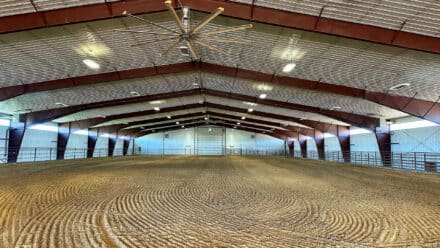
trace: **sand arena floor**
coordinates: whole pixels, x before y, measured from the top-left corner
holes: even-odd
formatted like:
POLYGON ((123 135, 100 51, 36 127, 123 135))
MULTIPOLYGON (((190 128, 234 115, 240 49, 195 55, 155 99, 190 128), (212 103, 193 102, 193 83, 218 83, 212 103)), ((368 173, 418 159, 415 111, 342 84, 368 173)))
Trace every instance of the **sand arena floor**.
POLYGON ((440 247, 440 175, 435 175, 339 165, 316 161, 306 161, 278 158, 206 157, 135 157, 13 165, 0 168, 0 247, 440 247))

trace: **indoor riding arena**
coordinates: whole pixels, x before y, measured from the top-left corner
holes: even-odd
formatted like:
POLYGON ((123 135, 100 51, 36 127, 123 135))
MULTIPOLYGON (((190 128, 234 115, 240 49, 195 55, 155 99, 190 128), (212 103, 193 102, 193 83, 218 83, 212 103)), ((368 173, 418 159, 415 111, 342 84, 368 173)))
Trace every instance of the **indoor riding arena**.
POLYGON ((79 247, 354 247, 440 247, 440 2, 436 0, 347 1, 343 0, 246 0, 3 0, 0 4, 0 248, 79 247))

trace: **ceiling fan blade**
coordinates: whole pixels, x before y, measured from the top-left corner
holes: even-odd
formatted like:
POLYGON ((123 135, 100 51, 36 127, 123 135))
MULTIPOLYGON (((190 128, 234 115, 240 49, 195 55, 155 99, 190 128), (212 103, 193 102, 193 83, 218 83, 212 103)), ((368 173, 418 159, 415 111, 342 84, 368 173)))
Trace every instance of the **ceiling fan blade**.
POLYGON ((200 41, 198 40, 195 41, 195 42, 205 47, 207 47, 207 48, 223 54, 226 55, 230 55, 230 54, 224 51, 223 51, 216 47, 200 41))
POLYGON ((177 47, 177 45, 183 40, 179 39, 178 40, 174 42, 171 46, 164 51, 162 52, 160 56, 163 57, 167 55, 170 51, 177 47))
POLYGON ((192 56, 194 60, 198 60, 199 58, 196 52, 192 43, 193 42, 187 41, 186 42, 186 43, 191 54, 191 56, 192 56))
POLYGON ((210 41, 224 43, 231 43, 244 44, 248 44, 252 42, 248 40, 243 40, 229 39, 225 39, 213 37, 200 37, 200 39, 206 41, 210 41))
POLYGON ((227 28, 223 28, 210 31, 202 32, 198 33, 198 35, 203 36, 211 35, 216 34, 230 32, 232 32, 247 29, 251 28, 254 26, 251 24, 246 24, 248 25, 244 25, 233 27, 227 28))
POLYGON ((129 30, 119 29, 115 29, 112 31, 122 32, 135 33, 150 34, 157 35, 172 36, 176 36, 175 34, 159 33, 155 32, 141 31, 129 30))
POLYGON ((199 30, 201 29, 211 21, 215 18, 222 13, 223 13, 224 9, 223 7, 219 7, 213 12, 199 23, 194 29, 190 31, 190 34, 194 34, 195 33, 199 30))
POLYGON ((144 42, 134 44, 130 45, 131 47, 144 45, 149 44, 165 41, 169 40, 176 39, 176 37, 172 37, 172 38, 154 39, 156 40, 148 40, 144 42))
POLYGON ((122 14, 125 16, 131 17, 143 22, 147 23, 149 24, 160 28, 177 34, 179 35, 181 34, 176 31, 161 25, 153 22, 146 19, 141 18, 133 15, 129 13, 126 11, 125 10, 122 14))
POLYGON ((175 20, 176 23, 182 33, 186 33, 185 28, 179 17, 176 12, 172 5, 172 1, 170 0, 165 0, 164 3, 172 15, 175 20))

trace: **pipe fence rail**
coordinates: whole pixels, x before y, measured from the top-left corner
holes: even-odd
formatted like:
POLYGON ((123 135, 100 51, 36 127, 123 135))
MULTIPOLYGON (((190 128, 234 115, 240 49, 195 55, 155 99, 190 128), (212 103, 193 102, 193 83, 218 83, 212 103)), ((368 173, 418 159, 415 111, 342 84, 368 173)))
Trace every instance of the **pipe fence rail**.
POLYGON ((253 149, 239 148, 209 147, 196 149, 192 148, 142 148, 138 147, 135 149, 114 149, 111 155, 107 148, 90 150, 81 148, 74 148, 62 150, 57 150, 57 148, 37 147, 23 147, 20 149, 0 149, 0 164, 19 162, 31 162, 55 160, 82 159, 89 157, 102 157, 132 155, 164 156, 177 155, 206 155, 229 156, 280 156, 301 159, 311 159, 370 166, 385 167, 409 170, 433 172, 440 172, 440 153, 416 152, 396 152, 388 153, 355 151, 346 153, 335 151, 326 152, 322 154, 316 151, 308 151, 306 155, 299 151, 290 152, 286 149, 253 149))

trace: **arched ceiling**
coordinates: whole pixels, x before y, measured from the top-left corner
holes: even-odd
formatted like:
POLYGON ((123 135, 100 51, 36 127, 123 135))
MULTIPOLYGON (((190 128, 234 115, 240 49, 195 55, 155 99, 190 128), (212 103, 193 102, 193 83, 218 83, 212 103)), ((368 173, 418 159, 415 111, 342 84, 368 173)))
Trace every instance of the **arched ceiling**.
MULTIPOLYGON (((60 14, 64 7, 81 6, 97 10, 89 13, 87 19, 68 20, 79 23, 54 26, 56 18, 39 29, 11 24, 0 32, 13 31, 0 34, 0 112, 8 114, 28 114, 28 123, 53 120, 62 122, 92 120, 87 127, 111 125, 146 120, 156 113, 151 109, 156 105, 174 115, 178 115, 180 111, 194 111, 196 105, 202 103, 204 111, 213 112, 213 106, 223 106, 221 114, 239 109, 254 108, 256 112, 269 114, 258 118, 266 118, 278 123, 288 122, 293 126, 317 128, 317 122, 332 125, 354 125, 372 129, 378 118, 398 118, 409 114, 440 122, 440 50, 408 46, 375 40, 302 27, 295 29, 293 23, 279 24, 283 20, 275 18, 272 24, 257 17, 283 9, 283 14, 299 17, 295 14, 319 17, 316 21, 344 21, 417 35, 421 38, 440 42, 437 26, 440 14, 431 8, 439 3, 435 1, 422 3, 413 0, 405 4, 395 1, 381 1, 373 4, 355 1, 326 1, 325 8, 317 1, 310 0, 289 4, 282 0, 230 1, 183 1, 195 9, 203 11, 217 2, 231 9, 205 28, 211 29, 248 23, 231 8, 250 8, 251 21, 256 21, 253 29, 228 34, 221 38, 250 40, 251 44, 212 43, 230 54, 224 55, 197 46, 202 61, 196 63, 174 51, 163 59, 158 54, 171 44, 167 41, 146 46, 129 46, 155 37, 147 34, 130 34, 114 31, 120 29, 160 31, 151 26, 113 14, 111 19, 99 14, 100 3, 112 12, 125 6, 135 14, 137 5, 140 13, 159 11, 141 16, 171 28, 176 28, 171 18, 151 1, 50 1, 6 1, 0 4, 0 23, 11 18, 34 18, 33 13, 42 13, 46 19, 60 14), (92 59, 100 64, 100 69, 94 70, 87 67, 81 62, 85 59, 92 59), (284 64, 294 61, 297 66, 291 73, 282 72, 284 64), (396 91, 390 89, 397 84, 410 84, 396 91), (407 21, 402 27, 395 27, 403 18, 407 21), (261 93, 268 94, 266 99, 257 98, 261 93), (425 10, 427 17, 416 16, 425 10), (283 115, 294 119, 276 119, 283 115), (192 106, 185 109, 178 106, 192 106)), ((192 20, 200 20, 207 14, 192 11, 192 20)), ((222 121, 232 120, 223 116, 222 121)))

